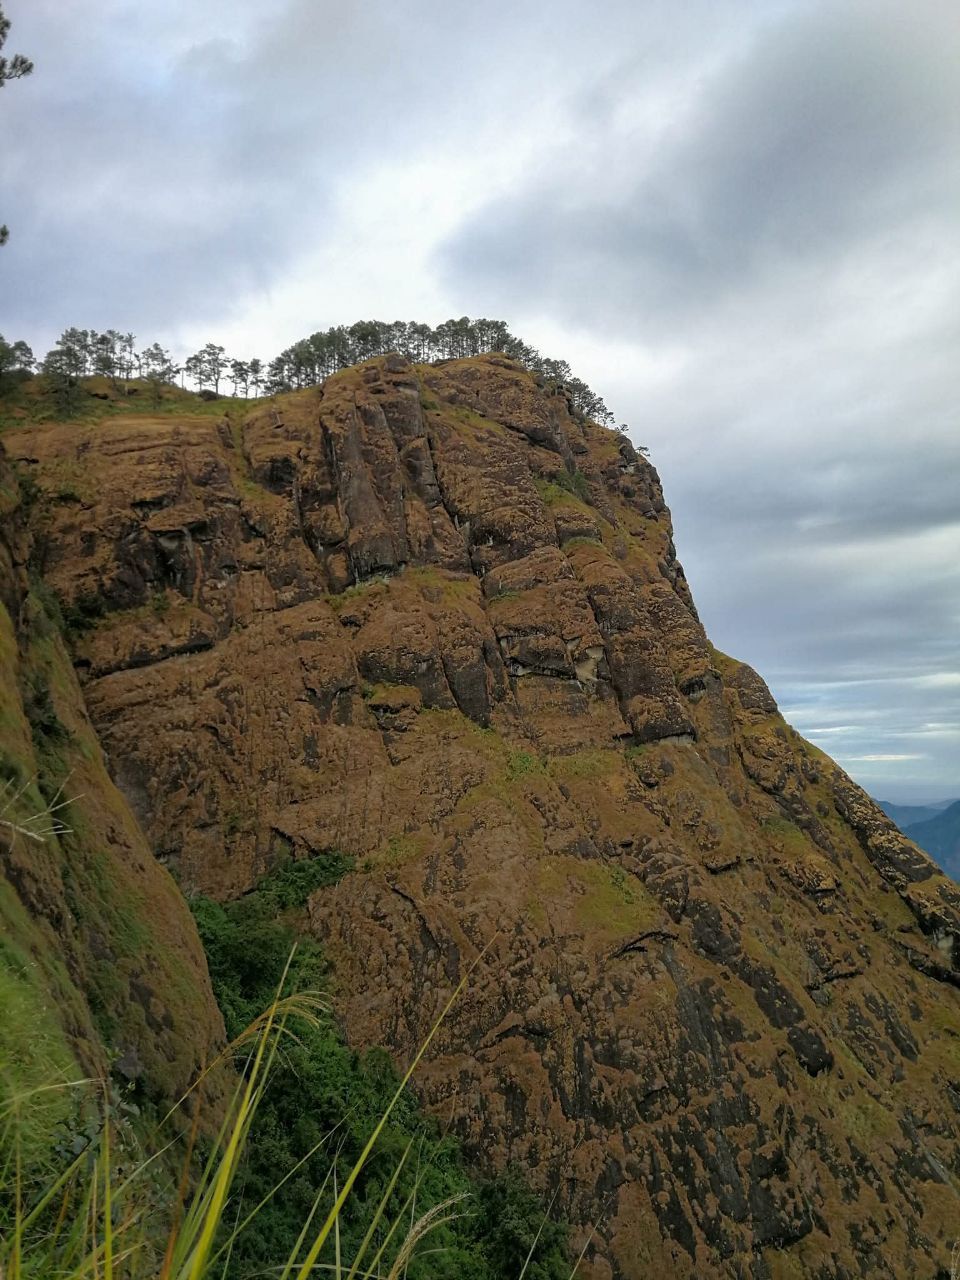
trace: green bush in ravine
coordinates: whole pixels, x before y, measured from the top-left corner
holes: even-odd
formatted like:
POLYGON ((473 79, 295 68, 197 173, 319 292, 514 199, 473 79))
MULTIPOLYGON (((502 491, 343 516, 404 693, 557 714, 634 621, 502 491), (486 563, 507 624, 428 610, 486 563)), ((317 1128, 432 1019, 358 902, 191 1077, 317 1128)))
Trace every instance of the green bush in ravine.
MULTIPOLYGON (((385 1052, 355 1053, 345 1044, 333 1017, 326 1015, 314 1026, 299 1027, 272 1068, 268 1089, 257 1113, 234 1194, 233 1221, 241 1220, 327 1133, 332 1135, 267 1204, 233 1244, 229 1274, 235 1280, 264 1273, 290 1252, 321 1184, 335 1161, 338 1171, 350 1169, 397 1087, 398 1078, 385 1052)), ((415 1217, 453 1197, 466 1196, 454 1209, 455 1219, 431 1234, 422 1253, 409 1266, 409 1280, 508 1280, 519 1275, 539 1229, 541 1234, 524 1280, 567 1280, 571 1272, 565 1227, 544 1219, 544 1207, 519 1177, 480 1181, 468 1174, 458 1144, 422 1113, 412 1095, 406 1094, 397 1105, 345 1208, 340 1227, 344 1258, 353 1255, 409 1142, 415 1144, 394 1190, 389 1218, 395 1216, 416 1185, 415 1217)), ((206 951, 212 982, 230 1037, 237 1035, 272 1001, 296 936, 294 924, 310 893, 338 879, 352 865, 348 859, 333 856, 287 864, 264 879, 252 893, 225 906, 200 897, 191 904, 206 951)), ((308 939, 299 943, 288 978, 290 988, 317 990, 324 985, 326 966, 318 945, 308 939)))

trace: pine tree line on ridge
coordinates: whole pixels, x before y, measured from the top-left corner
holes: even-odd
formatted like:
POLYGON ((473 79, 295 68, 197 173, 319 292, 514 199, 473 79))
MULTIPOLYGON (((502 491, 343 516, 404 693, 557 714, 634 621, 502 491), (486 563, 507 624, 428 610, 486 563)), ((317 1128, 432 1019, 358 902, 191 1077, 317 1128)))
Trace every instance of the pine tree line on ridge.
POLYGON ((9 343, 0 336, 0 391, 5 381, 38 373, 48 377, 64 394, 83 377, 100 374, 117 382, 146 378, 159 401, 162 386, 190 383, 197 391, 218 396, 224 383, 231 383, 233 396, 268 395, 318 385, 338 370, 393 351, 416 363, 429 363, 500 351, 565 391, 575 412, 599 423, 612 424, 615 420, 602 399, 582 380, 574 376, 567 361, 550 359, 512 334, 504 321, 461 317, 433 327, 417 322, 360 321, 349 326, 334 326, 293 343, 270 360, 231 358, 222 345, 210 342, 178 364, 158 342, 138 349, 135 334, 68 327, 43 359, 36 359, 25 341, 9 343))

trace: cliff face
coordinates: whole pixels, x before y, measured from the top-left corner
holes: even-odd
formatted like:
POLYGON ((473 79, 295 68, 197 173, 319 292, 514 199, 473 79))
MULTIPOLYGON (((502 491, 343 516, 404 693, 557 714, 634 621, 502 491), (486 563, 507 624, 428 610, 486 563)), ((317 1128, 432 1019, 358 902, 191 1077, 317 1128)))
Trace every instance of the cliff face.
MULTIPOLYGON (((178 1098, 222 1044, 223 1026, 210 988, 204 956, 188 909, 172 878, 157 863, 140 827, 111 779, 60 631, 55 601, 29 570, 36 548, 18 480, 0 446, 0 1008, 0 1103, 4 1088, 19 1090, 106 1072, 108 1065, 141 1088, 141 1096, 169 1103, 178 1098)), ((40 1151, 47 1138, 37 1127, 54 1126, 70 1111, 70 1095, 55 1094, 34 1119, 31 1137, 40 1151)), ((31 511, 40 537, 49 517, 41 496, 31 511)))
POLYGON ((331 951, 348 1035, 410 1055, 470 962, 490 944, 419 1078, 424 1100, 460 1132, 481 1164, 521 1163, 575 1223, 598 1225, 581 1274, 604 1278, 943 1276, 960 1209, 953 1181, 960 1173, 960 894, 835 765, 785 724, 761 678, 709 646, 678 562, 656 471, 620 435, 573 419, 565 402, 509 361, 491 356, 417 369, 388 356, 237 419, 156 417, 18 431, 6 441, 44 490, 45 578, 77 616, 101 614, 75 650, 86 706, 117 782, 161 860, 176 868, 183 886, 226 897, 243 892, 278 858, 339 850, 356 856, 357 871, 311 900, 311 924, 331 951))

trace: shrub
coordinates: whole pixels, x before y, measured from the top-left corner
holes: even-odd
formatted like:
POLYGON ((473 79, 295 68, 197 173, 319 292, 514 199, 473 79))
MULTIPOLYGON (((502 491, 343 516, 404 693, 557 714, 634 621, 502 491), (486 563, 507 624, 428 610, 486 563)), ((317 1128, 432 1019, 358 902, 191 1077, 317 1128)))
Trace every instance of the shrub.
MULTIPOLYGON (((234 1280, 261 1274, 290 1252, 318 1191, 334 1166, 349 1169, 398 1086, 398 1079, 388 1056, 380 1049, 357 1054, 346 1045, 332 1016, 321 1013, 314 1024, 301 1029, 274 1064, 268 1088, 254 1120, 242 1165, 240 1203, 233 1207, 242 1218, 302 1159, 301 1169, 233 1242, 229 1275, 234 1280), (330 1131, 336 1132, 336 1143, 315 1148, 330 1131)), ((415 1190, 418 1215, 455 1197, 473 1194, 459 1216, 431 1233, 429 1259, 413 1259, 406 1273, 410 1280, 495 1280, 519 1274, 538 1229, 542 1232, 525 1276, 537 1280, 565 1280, 569 1274, 564 1227, 544 1218, 543 1206, 516 1176, 477 1184, 470 1176, 457 1143, 421 1111, 413 1095, 406 1091, 392 1114, 345 1207, 339 1229, 344 1257, 358 1246, 408 1144, 413 1143, 415 1155, 404 1164, 389 1201, 394 1215, 415 1190)), ((335 853, 318 858, 286 863, 264 878, 253 892, 227 905, 196 897, 191 904, 206 952, 213 988, 233 1038, 271 1001, 296 937, 288 915, 302 909, 311 893, 336 882, 354 863, 335 853)), ((319 988, 326 984, 327 965, 316 941, 301 939, 287 978, 288 989, 319 988)))
POLYGON ((508 757, 506 768, 506 776, 509 781, 517 781, 521 778, 542 772, 542 767, 538 758, 530 752, 520 750, 513 752, 508 757))
POLYGON ((74 639, 92 630, 106 614, 105 601, 95 593, 81 593, 73 602, 60 604, 67 639, 74 639))
POLYGON ((577 468, 572 474, 566 471, 558 471, 552 480, 558 487, 574 495, 584 502, 589 502, 589 487, 587 479, 584 473, 577 468))
POLYGON ((558 471, 547 481, 539 478, 535 480, 535 484, 542 498, 548 506, 562 502, 571 495, 586 504, 590 504, 590 494, 588 481, 584 473, 578 469, 571 473, 565 470, 558 471))

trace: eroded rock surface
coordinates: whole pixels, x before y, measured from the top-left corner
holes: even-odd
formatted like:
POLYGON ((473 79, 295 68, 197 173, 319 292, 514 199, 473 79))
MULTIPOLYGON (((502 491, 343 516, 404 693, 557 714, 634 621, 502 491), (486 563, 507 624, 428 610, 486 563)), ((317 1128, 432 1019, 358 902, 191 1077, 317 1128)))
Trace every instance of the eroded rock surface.
MULTIPOLYGON (((138 1087, 138 1096, 168 1107, 178 1100, 223 1047, 223 1024, 211 990, 203 951, 188 908, 170 875, 159 866, 129 807, 109 775, 66 648, 32 564, 35 538, 28 526, 20 485, 0 444, 0 818, 0 928, 5 998, 32 1013, 36 1048, 12 1042, 7 1026, 0 1035, 4 1072, 23 1058, 34 1063, 30 1088, 64 1083, 64 1060, 76 1063, 67 1078, 106 1074, 109 1067, 138 1087)), ((217 1124, 223 1081, 209 1074, 204 1093, 208 1124, 217 1124)), ((33 512, 38 529, 45 528, 44 503, 37 500, 33 512)))
POLYGON ((409 1056, 468 967, 483 953, 418 1080, 425 1101, 456 1128, 483 1166, 523 1165, 591 1242, 581 1274, 596 1280, 678 1277, 830 1278, 945 1275, 958 1218, 960 1091, 960 896, 839 769, 785 724, 760 677, 710 647, 688 593, 655 469, 615 432, 575 420, 564 399, 500 356, 416 368, 389 356, 235 419, 135 419, 14 434, 11 446, 49 496, 46 577, 69 605, 103 602, 106 614, 76 645, 86 702, 118 785, 182 885, 225 897, 243 892, 279 857, 352 853, 357 870, 310 902, 310 922, 335 959, 339 1007, 351 1038, 409 1056))

